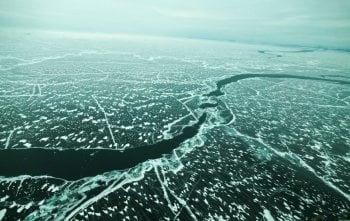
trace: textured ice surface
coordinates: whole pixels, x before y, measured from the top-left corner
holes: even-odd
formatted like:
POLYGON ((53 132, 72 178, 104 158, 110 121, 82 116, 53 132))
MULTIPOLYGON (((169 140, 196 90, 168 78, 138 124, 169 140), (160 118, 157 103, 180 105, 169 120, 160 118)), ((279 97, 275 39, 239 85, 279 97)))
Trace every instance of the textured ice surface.
MULTIPOLYGON (((348 219, 350 212, 350 184, 348 172, 350 168, 350 85, 350 54, 342 52, 227 43, 222 42, 153 38, 136 38, 80 39, 45 33, 16 34, 1 32, 0 48, 0 149, 15 152, 20 148, 44 148, 50 151, 76 149, 89 151, 91 159, 98 155, 99 150, 125 151, 154 144, 177 137, 187 127, 196 123, 205 112, 206 118, 195 136, 187 138, 171 152, 155 159, 147 160, 127 169, 107 171, 73 180, 49 176, 44 172, 35 177, 24 173, 18 176, 0 174, 0 220, 158 220, 308 220, 319 215, 331 220, 348 219)), ((24 167, 30 172, 30 165, 21 165, 21 161, 15 153, 9 166, 0 163, 0 167, 24 167)), ((55 163, 47 164, 43 171, 49 171, 55 163)), ((59 169, 70 171, 77 169, 63 166, 59 169)), ((104 161, 91 165, 100 168, 104 161)))

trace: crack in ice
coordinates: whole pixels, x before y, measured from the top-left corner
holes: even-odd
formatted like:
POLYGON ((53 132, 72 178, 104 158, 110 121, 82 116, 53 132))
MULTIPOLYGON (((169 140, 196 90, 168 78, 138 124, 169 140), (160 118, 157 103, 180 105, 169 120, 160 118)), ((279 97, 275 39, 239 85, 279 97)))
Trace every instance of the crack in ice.
POLYGON ((107 114, 104 109, 100 104, 96 98, 94 97, 96 96, 92 96, 92 97, 100 109, 103 113, 105 118, 105 121, 107 125, 107 127, 109 131, 111 138, 113 142, 113 146, 117 149, 118 146, 116 142, 112 131, 111 126, 108 120, 107 114))

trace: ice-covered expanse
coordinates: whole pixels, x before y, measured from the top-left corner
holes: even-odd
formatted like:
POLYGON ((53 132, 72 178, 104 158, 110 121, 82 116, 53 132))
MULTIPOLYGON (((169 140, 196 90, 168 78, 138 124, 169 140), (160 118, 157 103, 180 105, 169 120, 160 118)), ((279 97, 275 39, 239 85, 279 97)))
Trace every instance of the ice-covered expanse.
POLYGON ((319 215, 334 220, 350 218, 350 53, 304 48, 294 48, 169 38, 91 35, 47 32, 9 32, 3 31, 0 39, 0 220, 308 220, 319 215))

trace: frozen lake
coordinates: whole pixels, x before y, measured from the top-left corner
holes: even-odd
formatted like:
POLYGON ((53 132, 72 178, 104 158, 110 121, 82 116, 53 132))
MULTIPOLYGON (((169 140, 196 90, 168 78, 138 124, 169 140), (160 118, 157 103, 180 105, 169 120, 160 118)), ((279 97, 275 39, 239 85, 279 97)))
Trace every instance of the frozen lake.
POLYGON ((93 35, 47 32, 0 32, 0 220, 242 220, 308 220, 319 215, 331 220, 350 218, 350 88, 350 52, 307 48, 297 48, 200 40, 112 35, 93 35))

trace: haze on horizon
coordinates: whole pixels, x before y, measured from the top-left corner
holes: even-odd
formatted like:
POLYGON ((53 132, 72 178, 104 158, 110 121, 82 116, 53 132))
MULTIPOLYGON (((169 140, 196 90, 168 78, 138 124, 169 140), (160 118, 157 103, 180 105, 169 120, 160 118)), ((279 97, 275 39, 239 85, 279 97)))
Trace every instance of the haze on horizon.
POLYGON ((126 34, 151 35, 181 37, 259 43, 306 46, 350 50, 350 0, 336 0, 332 1, 320 0, 311 0, 307 1, 299 0, 290 1, 282 0, 251 0, 247 1, 227 0, 216 1, 210 0, 184 0, 172 1, 166 0, 132 1, 94 0, 51 0, 47 1, 37 0, 1 0, 0 5, 0 27, 5 28, 9 27, 31 29, 70 31, 79 32, 121 33, 126 34))

